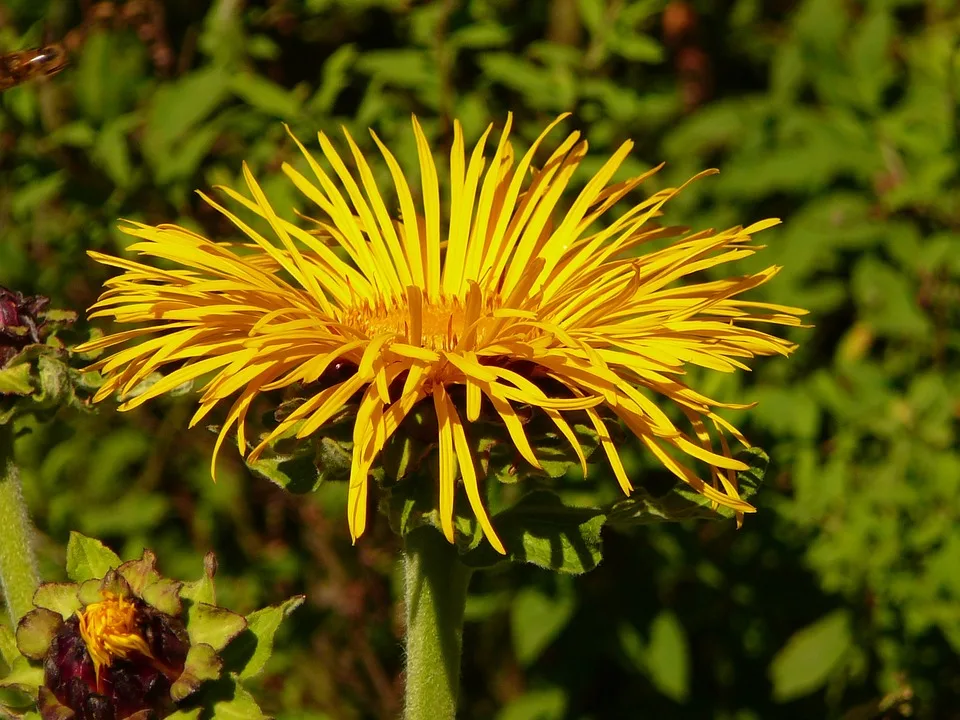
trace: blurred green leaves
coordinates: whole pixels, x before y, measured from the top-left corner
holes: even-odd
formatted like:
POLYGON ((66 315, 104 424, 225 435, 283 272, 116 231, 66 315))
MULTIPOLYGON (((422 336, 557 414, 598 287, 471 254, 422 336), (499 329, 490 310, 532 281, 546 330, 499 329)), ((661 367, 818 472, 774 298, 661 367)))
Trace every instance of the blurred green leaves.
POLYGON ((769 670, 774 699, 782 703, 822 688, 834 673, 851 646, 852 642, 850 619, 846 611, 837 610, 795 633, 774 658, 769 670))
POLYGON ((527 666, 535 662, 548 645, 564 629, 575 609, 575 599, 571 585, 561 579, 555 585, 554 592, 548 593, 534 587, 523 588, 518 592, 511 605, 511 625, 514 650, 521 665, 527 666))
POLYGON ((663 611, 654 618, 648 632, 648 639, 646 643, 633 626, 625 625, 620 628, 620 641, 622 650, 635 669, 648 677, 651 683, 662 693, 676 702, 683 703, 689 697, 691 678, 691 662, 689 644, 685 630, 676 616, 668 611, 663 611))
MULTIPOLYGON (((151 222, 177 221, 222 240, 233 239, 191 194, 194 189, 235 182, 245 159, 266 182, 282 162, 300 163, 279 123, 285 120, 305 143, 344 124, 367 152, 367 125, 393 140, 416 111, 436 148, 450 143, 450 118, 460 116, 469 139, 513 110, 519 136, 529 141, 555 113, 569 110, 591 144, 590 166, 628 137, 636 140, 632 169, 669 161, 644 194, 713 166, 722 173, 685 188, 666 218, 702 229, 778 215, 786 222, 767 234, 765 252, 741 264, 744 274, 775 263, 784 269, 757 297, 810 308, 812 329, 790 332, 801 347, 790 361, 769 360, 747 376, 689 375, 695 388, 733 402, 758 402, 753 410, 729 414, 773 459, 754 514, 735 532, 732 523, 630 523, 603 537, 604 562, 563 589, 543 585, 540 567, 509 564, 478 576, 477 597, 489 599, 465 673, 465 718, 625 717, 641 706, 657 717, 780 718, 840 717, 850 707, 874 718, 903 698, 917 718, 942 718, 959 704, 960 586, 955 564, 960 545, 958 410, 960 406, 960 207, 957 118, 960 83, 955 6, 945 0, 801 0, 795 3, 566 0, 451 3, 321 0, 164 4, 176 67, 169 77, 159 73, 133 31, 107 28, 92 36, 70 69, 49 81, 0 94, 0 285, 53 295, 55 305, 82 310, 105 278, 85 250, 123 247, 112 228, 119 216, 151 222), (529 595, 519 607, 548 606, 549 632, 520 637, 511 598, 529 595), (685 31, 668 35, 664 19, 683 5, 693 10, 685 31), (704 103, 687 108, 682 90, 691 80, 702 84, 704 103), (692 77, 689 64, 699 51, 705 75, 692 77)), ((280 455, 258 469, 276 483, 318 492, 290 500, 255 478, 225 449, 216 486, 208 478, 209 437, 182 433, 191 411, 173 399, 150 411, 59 420, 20 438, 17 449, 47 568, 59 566, 70 528, 108 534, 132 553, 156 538, 184 573, 201 547, 217 545, 229 580, 220 590, 249 609, 309 590, 310 606, 294 616, 296 647, 263 672, 277 690, 277 717, 394 717, 389 681, 402 667, 389 608, 392 588, 387 531, 352 548, 342 521, 342 485, 319 482, 314 456, 280 455)), ((516 536, 527 557, 580 572, 598 563, 601 516, 562 511, 589 542, 577 552, 558 530, 516 536)), ((80 3, 10 0, 0 35, 1 51, 40 43, 40 17, 64 32, 80 20, 80 3)), ((569 508, 606 507, 622 499, 595 467, 587 483, 576 473, 550 473, 569 508)), ((629 503, 645 513, 664 497, 643 456, 635 454, 630 475, 644 480, 629 503)), ((21 391, 36 379, 19 365, 7 379, 21 391)), ((401 164, 416 158, 415 146, 400 144, 401 164)), ((398 451, 396 468, 423 460, 398 451)), ((344 459, 336 453, 325 462, 335 476, 344 459)))

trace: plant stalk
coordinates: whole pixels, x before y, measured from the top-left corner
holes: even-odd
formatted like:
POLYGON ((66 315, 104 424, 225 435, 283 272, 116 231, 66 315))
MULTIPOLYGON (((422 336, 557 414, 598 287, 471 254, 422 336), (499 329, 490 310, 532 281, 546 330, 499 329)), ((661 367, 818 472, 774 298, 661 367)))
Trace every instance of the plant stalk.
POLYGON ((19 471, 14 461, 12 423, 0 425, 0 585, 14 628, 24 615, 33 608, 33 597, 40 582, 33 547, 33 532, 22 493, 19 471))
POLYGON ((404 560, 406 612, 406 683, 404 720, 451 720, 455 719, 459 689, 463 621, 468 586, 472 570, 459 561, 457 550, 436 529, 424 527, 412 532, 405 537, 404 560))

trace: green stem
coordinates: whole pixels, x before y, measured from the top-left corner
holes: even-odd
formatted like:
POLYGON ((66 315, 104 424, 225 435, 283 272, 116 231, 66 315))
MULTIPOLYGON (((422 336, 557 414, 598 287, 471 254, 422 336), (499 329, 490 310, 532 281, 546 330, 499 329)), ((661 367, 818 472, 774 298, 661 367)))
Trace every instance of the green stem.
POLYGON ((404 555, 405 589, 407 629, 406 644, 407 656, 404 720, 451 720, 455 718, 459 688, 463 620, 468 586, 472 570, 459 562, 457 550, 434 528, 421 528, 406 535, 404 555))
POLYGON ((0 584, 14 627, 22 616, 33 608, 33 597, 40 582, 32 544, 33 533, 22 494, 19 473, 13 458, 13 433, 12 424, 0 425, 0 584))

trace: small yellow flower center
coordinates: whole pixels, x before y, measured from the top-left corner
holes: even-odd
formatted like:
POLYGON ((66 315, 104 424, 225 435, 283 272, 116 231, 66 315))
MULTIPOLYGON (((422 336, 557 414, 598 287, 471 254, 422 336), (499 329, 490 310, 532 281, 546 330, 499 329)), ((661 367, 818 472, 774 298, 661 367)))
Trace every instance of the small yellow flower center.
POLYGON ((80 634, 93 661, 97 679, 98 690, 101 690, 100 673, 102 667, 110 667, 116 658, 127 659, 132 653, 138 653, 149 659, 153 659, 153 655, 137 627, 137 615, 134 603, 122 597, 107 593, 104 601, 91 604, 78 612, 80 634))
POLYGON ((482 299, 480 307, 469 320, 464 298, 456 296, 442 296, 436 299, 423 298, 417 308, 408 302, 378 303, 374 306, 360 304, 344 310, 340 321, 345 325, 361 330, 370 337, 392 333, 406 338, 407 342, 436 351, 451 350, 456 346, 468 326, 481 317, 487 316, 501 304, 498 296, 489 296, 482 299), (419 341, 414 337, 418 323, 420 334, 419 341))

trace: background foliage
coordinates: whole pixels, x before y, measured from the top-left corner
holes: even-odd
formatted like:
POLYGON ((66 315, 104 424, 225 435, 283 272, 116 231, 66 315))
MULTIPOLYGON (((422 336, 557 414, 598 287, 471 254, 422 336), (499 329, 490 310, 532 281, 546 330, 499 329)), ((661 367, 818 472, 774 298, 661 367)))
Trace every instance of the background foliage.
MULTIPOLYGON (((511 109, 527 142, 557 113, 570 111, 591 142, 591 168, 627 137, 637 141, 628 173, 668 161, 646 192, 715 166, 723 173, 691 185, 672 206, 669 219, 702 228, 783 216, 786 224, 762 235, 769 247, 743 269, 776 262, 785 268, 757 297, 811 308, 815 328, 790 334, 803 345, 793 359, 762 361, 751 375, 697 377, 698 386, 723 397, 756 400, 760 406, 742 415, 747 436, 770 452, 774 463, 756 515, 738 532, 731 523, 652 527, 605 535, 605 559, 597 570, 575 579, 520 565, 477 576, 468 610, 462 717, 507 720, 578 718, 838 718, 900 717, 895 697, 914 696, 901 710, 922 718, 960 718, 960 246, 959 14, 956 0, 446 0, 148 1, 8 0, 0 10, 0 52, 40 44, 45 33, 76 46, 72 67, 50 81, 0 95, 0 285, 52 296, 57 305, 81 310, 93 301, 106 272, 84 256, 87 249, 123 250, 116 218, 179 222, 215 235, 229 230, 191 191, 236 182, 245 159, 281 207, 300 202, 277 176, 280 163, 297 155, 281 123, 303 138, 344 125, 370 149, 365 128, 372 125, 408 164, 415 156, 408 114, 416 111, 437 148, 449 147, 452 117, 460 117, 470 139, 511 109)), ((172 397, 130 414, 69 415, 22 437, 17 447, 48 577, 57 571, 70 529, 107 539, 126 559, 152 546, 168 576, 193 577, 209 548, 220 557, 221 601, 241 612, 305 591, 309 601, 288 621, 262 687, 263 704, 281 718, 387 718, 396 715, 402 685, 396 544, 383 520, 353 549, 345 527, 343 486, 332 484, 311 495, 292 496, 249 474, 237 457, 224 458, 217 485, 209 480, 210 436, 185 431, 191 399, 172 397)), ((576 485, 582 502, 612 498, 615 485, 596 468, 591 483, 576 485)), ((639 454, 630 467, 638 477, 649 470, 639 454)))

